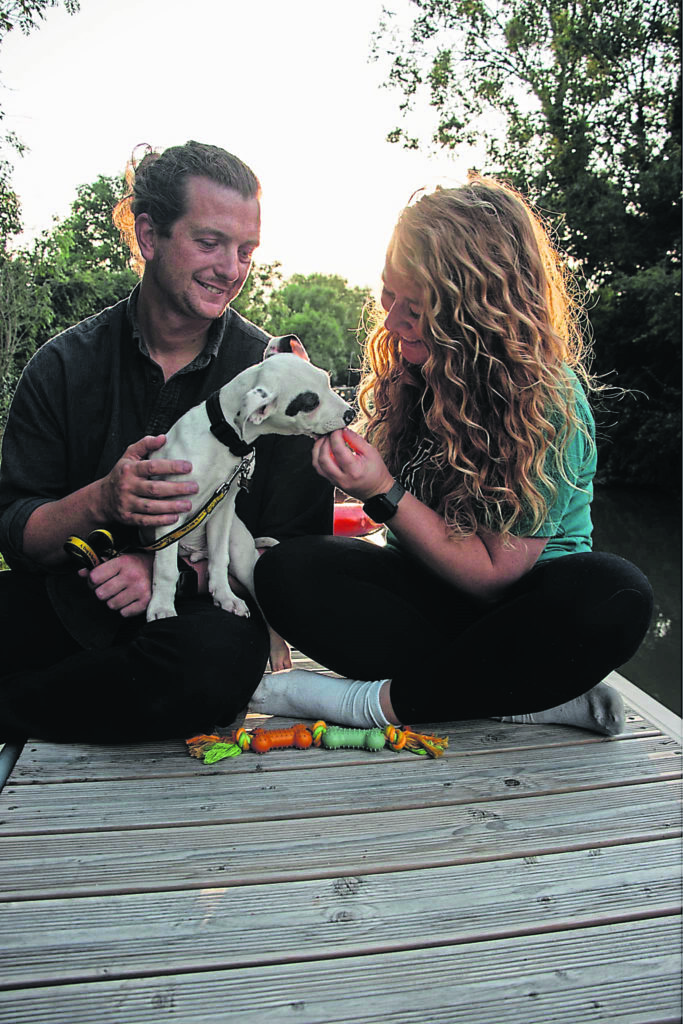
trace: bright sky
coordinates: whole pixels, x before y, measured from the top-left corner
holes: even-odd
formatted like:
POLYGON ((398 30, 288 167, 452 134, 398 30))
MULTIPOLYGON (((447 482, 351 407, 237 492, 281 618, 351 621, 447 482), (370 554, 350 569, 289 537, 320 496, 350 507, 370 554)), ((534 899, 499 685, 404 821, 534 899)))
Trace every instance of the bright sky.
MULTIPOLYGON (((383 139, 398 122, 398 94, 381 87, 382 65, 369 63, 370 40, 381 16, 382 0, 240 0, 81 0, 81 11, 70 17, 61 7, 48 12, 45 22, 28 37, 16 30, 7 37, 0 53, 0 75, 6 128, 15 130, 31 151, 16 163, 13 184, 21 199, 27 236, 51 226, 53 215, 67 216, 77 186, 122 171, 133 147, 144 141, 161 148, 193 139, 222 146, 252 165, 263 186, 263 231, 259 262, 281 261, 286 277, 296 272, 340 274, 352 284, 377 288, 387 242, 399 211, 415 189, 427 184, 460 182, 473 158, 409 153, 383 139)), ((390 7, 408 22, 414 10, 408 0, 392 0, 390 7)))

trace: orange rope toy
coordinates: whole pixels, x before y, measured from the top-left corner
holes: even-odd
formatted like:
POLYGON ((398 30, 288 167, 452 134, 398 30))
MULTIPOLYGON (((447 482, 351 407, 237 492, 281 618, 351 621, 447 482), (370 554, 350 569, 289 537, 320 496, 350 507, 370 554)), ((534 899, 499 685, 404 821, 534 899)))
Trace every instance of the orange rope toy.
POLYGON ((329 726, 322 720, 309 727, 300 722, 288 728, 265 729, 260 727, 252 731, 240 728, 225 735, 215 734, 202 734, 187 739, 186 744, 190 754, 208 764, 213 764, 225 758, 238 756, 248 750, 261 754, 273 749, 295 748, 302 750, 315 746, 328 749, 349 748, 379 751, 387 745, 396 752, 407 750, 418 755, 436 758, 442 756, 448 745, 448 739, 429 735, 419 734, 410 729, 390 725, 383 729, 377 728, 368 730, 329 726))

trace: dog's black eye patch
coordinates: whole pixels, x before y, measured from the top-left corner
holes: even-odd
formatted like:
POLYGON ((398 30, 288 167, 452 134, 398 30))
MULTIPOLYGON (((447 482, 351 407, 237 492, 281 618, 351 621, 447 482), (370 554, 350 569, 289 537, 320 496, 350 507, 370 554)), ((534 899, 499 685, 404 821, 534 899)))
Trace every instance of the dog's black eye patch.
POLYGON ((286 416, 295 416, 301 412, 311 412, 319 406, 320 402, 318 395, 310 391, 299 393, 291 402, 286 409, 286 416))

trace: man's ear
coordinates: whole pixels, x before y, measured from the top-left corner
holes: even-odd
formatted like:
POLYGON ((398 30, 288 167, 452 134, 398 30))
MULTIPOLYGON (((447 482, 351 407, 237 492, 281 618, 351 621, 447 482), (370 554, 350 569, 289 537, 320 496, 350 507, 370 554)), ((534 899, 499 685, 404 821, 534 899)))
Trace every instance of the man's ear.
POLYGON ((245 424, 259 425, 273 412, 276 406, 276 395, 260 386, 255 386, 244 395, 236 417, 243 428, 245 424))
POLYGON ((142 256, 145 261, 152 259, 155 251, 157 235, 156 229, 152 220, 148 214, 144 213, 138 215, 135 220, 135 233, 139 249, 142 256))
POLYGON ((311 362, 303 344, 296 335, 289 335, 271 338, 271 339, 264 353, 264 360, 275 354, 282 353, 290 353, 298 356, 308 362, 311 362))

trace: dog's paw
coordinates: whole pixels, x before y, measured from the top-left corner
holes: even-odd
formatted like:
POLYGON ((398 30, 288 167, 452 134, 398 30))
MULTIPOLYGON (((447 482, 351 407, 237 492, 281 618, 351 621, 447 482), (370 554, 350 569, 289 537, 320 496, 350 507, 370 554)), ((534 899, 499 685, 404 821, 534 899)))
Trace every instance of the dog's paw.
POLYGON ((151 601, 147 609, 146 616, 147 622, 174 617, 177 615, 174 605, 166 606, 159 602, 151 601))
POLYGON ((275 539, 270 537, 259 537, 254 540, 255 547, 259 550, 266 549, 275 546, 280 542, 275 539))
POLYGON ((250 612, 245 602, 238 598, 234 598, 226 602, 220 602, 214 599, 214 603, 220 606, 222 609, 241 617, 250 617, 250 612))
POLYGON ((237 597, 230 591, 216 589, 211 591, 213 599, 215 605, 226 611, 237 615, 241 617, 249 617, 250 613, 248 607, 244 601, 237 597))

